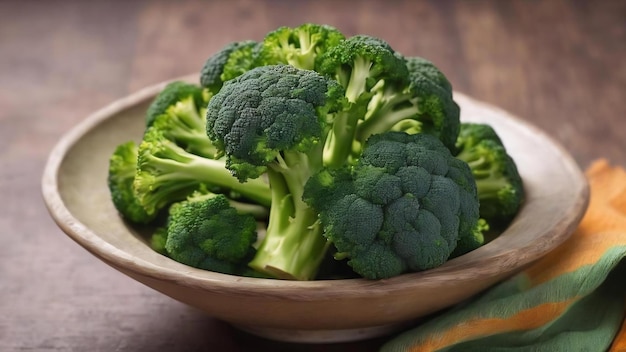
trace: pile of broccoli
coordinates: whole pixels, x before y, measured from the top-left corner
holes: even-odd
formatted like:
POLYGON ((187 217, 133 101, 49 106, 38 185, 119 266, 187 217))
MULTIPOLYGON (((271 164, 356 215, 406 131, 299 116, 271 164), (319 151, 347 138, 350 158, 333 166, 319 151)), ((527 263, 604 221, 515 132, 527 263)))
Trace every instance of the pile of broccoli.
MULTIPOLYGON (((153 227, 152 248, 186 265, 227 274, 294 280, 311 280, 322 277, 321 268, 337 268, 327 262, 342 263, 354 276, 380 280, 409 272, 431 269, 483 245, 491 224, 507 223, 515 216, 524 199, 522 180, 497 133, 489 125, 461 123, 459 106, 454 102, 451 84, 436 66, 423 58, 403 56, 382 39, 364 35, 346 37, 334 27, 307 23, 295 28, 283 27, 267 34, 262 42, 248 40, 231 43, 207 59, 201 71, 199 84, 174 81, 165 87, 147 109, 145 134, 139 144, 131 141, 118 146, 110 160, 108 183, 114 206, 129 223, 153 227)), ((342 274, 323 273, 331 277, 346 277, 342 274)))

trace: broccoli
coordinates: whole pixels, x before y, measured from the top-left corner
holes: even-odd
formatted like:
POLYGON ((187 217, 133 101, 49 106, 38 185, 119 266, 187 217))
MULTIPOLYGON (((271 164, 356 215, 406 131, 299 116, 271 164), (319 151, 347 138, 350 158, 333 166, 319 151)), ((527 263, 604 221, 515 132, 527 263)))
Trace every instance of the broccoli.
POLYGON ((329 153, 325 160, 327 165, 332 166, 342 165, 347 157, 352 160, 358 159, 363 144, 369 136, 391 130, 402 131, 409 133, 426 133, 436 135, 452 152, 458 134, 460 109, 453 99, 451 87, 442 73, 433 65, 423 59, 413 58, 407 61, 402 55, 396 52, 385 42, 377 38, 362 35, 352 37, 329 49, 320 59, 319 69, 322 73, 339 81, 346 90, 346 98, 353 104, 344 113, 337 116, 329 141, 329 146, 344 151, 343 153, 329 153), (334 143, 342 146, 334 147, 334 143))
POLYGON ((186 200, 173 204, 170 208, 166 234, 158 231, 153 239, 153 245, 160 246, 165 239, 164 249, 167 255, 178 262, 198 268, 229 274, 244 274, 247 270, 247 263, 254 254, 255 250, 253 246, 257 238, 256 221, 252 215, 239 213, 224 195, 210 194, 193 194, 186 200))
POLYGON ((157 252, 164 255, 168 255, 165 246, 166 246, 167 238, 167 226, 159 226, 154 232, 150 238, 150 247, 157 252))
POLYGON ((524 192, 523 183, 514 161, 508 154, 496 132, 490 125, 474 123, 463 123, 456 146, 459 150, 457 158, 466 162, 470 167, 476 183, 480 202, 480 216, 490 222, 506 223, 517 213, 524 199, 524 192))
POLYGON ((110 192, 112 201, 115 207, 122 216, 131 222, 145 224, 151 222, 156 216, 155 212, 148 214, 138 201, 133 192, 133 183, 135 176, 138 155, 137 146, 134 141, 130 141, 117 146, 110 158, 108 173, 108 185, 110 192))
POLYGON ((371 90, 378 85, 385 83, 389 85, 405 86, 408 82, 408 70, 404 60, 401 56, 394 52, 387 42, 374 37, 363 35, 358 35, 344 40, 321 55, 316 69, 322 74, 338 81, 345 89, 345 96, 349 104, 345 110, 336 116, 327 144, 328 152, 325 152, 324 160, 326 165, 336 167, 342 166, 351 154, 355 144, 357 159, 360 148, 360 143, 355 143, 355 136, 357 125, 365 116, 368 103, 374 94, 371 90))
POLYGON ((175 81, 166 85, 165 87, 152 102, 148 108, 146 114, 146 126, 150 127, 158 116, 165 114, 168 108, 178 102, 188 98, 191 99, 197 110, 203 109, 208 101, 210 93, 195 85, 180 81, 175 81))
POLYGON ((134 194, 147 213, 152 214, 170 203, 183 199, 204 184, 209 186, 219 193, 227 193, 232 192, 240 195, 244 198, 257 202, 262 205, 270 206, 271 198, 269 187, 263 180, 259 179, 244 183, 240 183, 225 167, 225 161, 207 158, 188 152, 171 140, 166 137, 162 131, 154 126, 147 129, 138 150, 137 169, 133 183, 134 194))
POLYGON ((223 83, 240 75, 257 65, 261 44, 251 40, 233 42, 228 44, 215 54, 209 57, 206 61, 200 73, 200 82, 201 86, 207 88, 210 92, 215 93, 221 89, 223 83))
POLYGON ((307 23, 294 28, 286 27, 281 27, 267 34, 263 41, 261 52, 261 59, 262 65, 288 64, 300 69, 313 70, 316 65, 316 59, 330 48, 336 45, 345 39, 344 35, 335 28, 327 25, 320 25, 307 23))
POLYGON ((416 57, 405 57, 406 62, 409 74, 412 78, 416 78, 416 76, 424 76, 430 80, 434 82, 445 91, 452 92, 452 86, 447 78, 432 62, 420 57, 414 56, 416 57))
POLYGON ((179 146, 192 153, 213 159, 218 157, 218 151, 210 140, 206 135, 206 121, 204 117, 205 107, 199 110, 197 109, 193 97, 189 96, 181 99, 168 107, 162 115, 157 116, 152 124, 152 127, 162 132, 166 138, 176 142, 179 146))
POLYGON ((409 271, 426 270, 443 264, 452 254, 461 238, 474 236, 478 221, 478 200, 472 175, 467 164, 453 157, 449 150, 436 137, 426 134, 411 135, 401 132, 388 132, 370 137, 364 146, 363 153, 356 165, 337 169, 324 168, 307 182, 304 193, 305 202, 318 211, 325 235, 337 249, 337 259, 348 258, 348 264, 361 276, 371 279, 388 278, 409 271))
POLYGON ((409 84, 401 86, 381 82, 371 89, 374 94, 368 105, 368 110, 363 122, 357 126, 356 139, 362 143, 371 135, 385 132, 390 130, 403 131, 411 134, 418 133, 428 133, 437 137, 453 152, 459 131, 460 117, 460 108, 453 99, 451 86, 445 77, 434 65, 412 58, 408 61, 411 68, 409 78, 409 84))
POLYGON ((207 133, 219 149, 225 151, 227 168, 242 181, 256 178, 266 172, 271 190, 271 204, 266 236, 259 245, 257 253, 249 265, 257 271, 280 278, 306 280, 313 278, 326 251, 327 244, 317 223, 317 214, 301 200, 305 182, 322 167, 324 142, 330 128, 329 118, 334 112, 343 108, 343 90, 335 81, 325 78, 314 71, 298 69, 289 65, 270 65, 255 68, 226 83, 207 106, 207 133))

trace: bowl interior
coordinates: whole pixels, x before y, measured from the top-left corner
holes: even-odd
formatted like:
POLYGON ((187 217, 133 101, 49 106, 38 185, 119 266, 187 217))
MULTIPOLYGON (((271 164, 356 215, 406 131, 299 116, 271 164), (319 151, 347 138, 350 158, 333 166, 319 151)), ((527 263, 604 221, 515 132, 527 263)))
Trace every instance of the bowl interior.
POLYGON ((241 325, 283 329, 326 330, 374 327, 408 321, 460 302, 508 276, 542 256, 562 242, 571 234, 584 212, 588 198, 587 183, 577 165, 563 149, 545 134, 532 126, 498 109, 457 93, 455 98, 461 107, 463 121, 487 122, 497 130, 517 164, 527 192, 527 199, 518 216, 499 237, 479 249, 450 261, 438 268, 424 272, 408 274, 386 280, 372 281, 360 279, 302 282, 237 277, 191 268, 164 257, 150 249, 141 233, 121 220, 111 202, 106 180, 109 157, 118 144, 131 140, 139 141, 143 132, 144 114, 150 101, 163 88, 161 83, 116 102, 91 116, 64 137, 51 154, 43 179, 44 199, 55 221, 75 241, 103 261, 135 279, 178 300, 187 303, 221 319, 241 325))

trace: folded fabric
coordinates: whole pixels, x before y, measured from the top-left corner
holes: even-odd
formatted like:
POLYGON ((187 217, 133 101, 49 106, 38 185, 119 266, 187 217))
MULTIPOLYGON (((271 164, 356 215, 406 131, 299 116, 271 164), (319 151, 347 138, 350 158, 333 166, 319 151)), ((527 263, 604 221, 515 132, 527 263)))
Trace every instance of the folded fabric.
POLYGON ((590 204, 577 230, 566 242, 524 271, 508 280, 497 285, 465 305, 446 312, 429 321, 394 338, 382 347, 383 352, 402 351, 508 351, 566 351, 626 351, 626 327, 624 323, 626 290, 626 260, 622 261, 626 254, 626 171, 620 168, 612 167, 604 160, 598 160, 586 172, 590 187, 590 204))

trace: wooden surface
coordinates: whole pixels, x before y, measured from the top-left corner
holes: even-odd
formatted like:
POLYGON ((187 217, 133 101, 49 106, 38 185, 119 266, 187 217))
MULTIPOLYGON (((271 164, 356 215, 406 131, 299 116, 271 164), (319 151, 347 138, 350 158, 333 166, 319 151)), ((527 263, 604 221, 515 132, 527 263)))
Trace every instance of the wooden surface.
POLYGON ((280 25, 295 25, 307 21, 333 24, 347 34, 365 33, 385 38, 395 49, 408 55, 421 55, 435 62, 448 76, 455 89, 508 110, 547 131, 569 151, 582 168, 601 156, 626 168, 626 1, 615 0, 597 1, 286 1, 53 1, 0 1, 0 236, 0 351, 200 351, 374 351, 384 339, 344 345, 318 346, 282 344, 255 338, 168 298, 114 271, 67 238, 54 224, 41 201, 40 180, 47 154, 60 137, 88 114, 114 100, 150 84, 199 70, 207 56, 231 40, 261 39, 264 33, 280 25))

